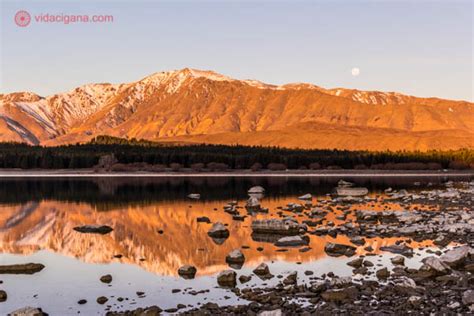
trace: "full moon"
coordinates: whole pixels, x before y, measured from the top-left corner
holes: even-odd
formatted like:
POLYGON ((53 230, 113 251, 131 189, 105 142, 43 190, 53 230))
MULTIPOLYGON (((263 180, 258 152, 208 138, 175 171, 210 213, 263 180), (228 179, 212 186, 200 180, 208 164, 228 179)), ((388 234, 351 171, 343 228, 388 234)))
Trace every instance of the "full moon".
POLYGON ((354 67, 354 69, 353 67, 351 71, 352 75, 353 76, 358 76, 360 73, 360 69, 356 67, 354 67))

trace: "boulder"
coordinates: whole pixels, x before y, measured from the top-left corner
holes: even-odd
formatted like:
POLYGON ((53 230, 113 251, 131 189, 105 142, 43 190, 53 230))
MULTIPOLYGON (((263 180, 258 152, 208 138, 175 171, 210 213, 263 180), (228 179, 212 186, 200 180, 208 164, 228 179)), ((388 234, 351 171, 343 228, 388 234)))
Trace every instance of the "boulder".
POLYGON ((96 299, 97 303, 102 305, 106 303, 108 300, 108 298, 104 296, 101 296, 96 299))
POLYGON ((398 255, 392 258, 391 259, 392 264, 397 265, 404 265, 405 257, 401 256, 402 255, 398 255))
POLYGON ((265 189, 263 187, 259 186, 253 186, 255 187, 251 187, 248 191, 249 194, 261 194, 265 193, 265 189))
POLYGON ((464 245, 465 246, 458 247, 448 251, 443 255, 440 258, 441 262, 442 261, 451 267, 455 267, 460 265, 465 262, 465 261, 468 257, 471 250, 471 247, 464 245))
POLYGON ((308 194, 305 194, 301 196, 298 197, 298 199, 303 200, 310 200, 312 199, 312 195, 310 193, 306 193, 308 194))
POLYGON ((297 284, 297 273, 296 271, 292 271, 283 281, 283 284, 288 285, 293 285, 297 284))
POLYGON ((383 268, 376 271, 376 277, 380 279, 387 279, 390 275, 390 273, 386 267, 383 268))
POLYGON ((250 281, 252 277, 249 275, 250 276, 245 275, 241 275, 239 278, 239 280, 242 284, 246 283, 250 281))
POLYGON ((204 216, 200 217, 197 217, 197 222, 200 223, 211 223, 210 219, 208 217, 204 216))
POLYGON ((269 268, 267 264, 263 263, 260 264, 260 265, 256 267, 253 271, 253 273, 259 276, 268 275, 270 274, 269 268))
POLYGON ((350 301, 354 300, 357 296, 358 295, 358 291, 356 287, 354 286, 349 286, 349 287, 337 289, 333 289, 327 290, 321 293, 322 298, 327 301, 341 302, 346 301, 350 301))
POLYGON ((236 283, 236 272, 232 270, 226 270, 221 272, 220 272, 217 277, 217 281, 219 285, 219 286, 226 287, 235 287, 236 283))
POLYGON ((105 234, 109 233, 114 230, 110 226, 104 225, 86 225, 82 226, 78 226, 73 228, 74 230, 79 232, 82 233, 86 233, 105 234))
POLYGON ((435 273, 436 274, 446 274, 450 271, 450 267, 448 265, 438 258, 433 256, 430 256, 425 258, 421 261, 425 264, 419 269, 422 271, 431 271, 435 273))
POLYGON ((301 232, 305 232, 307 228, 305 225, 301 225, 297 222, 293 220, 287 219, 283 220, 273 219, 265 219, 261 220, 253 220, 251 226, 253 233, 262 234, 268 234, 291 235, 297 235, 301 232))
POLYGON ((105 275, 100 278, 100 281, 107 284, 112 282, 112 276, 109 274, 105 275))
POLYGON ((0 274, 33 274, 41 271, 45 267, 43 264, 37 263, 28 263, 26 264, 2 265, 0 265, 0 274))
POLYGON ((468 290, 464 292, 462 296, 462 300, 463 304, 467 305, 471 305, 474 304, 474 290, 468 290))
POLYGON ((216 224, 215 222, 209 231, 208 230, 208 234, 210 237, 219 238, 227 238, 229 235, 229 230, 220 222, 216 222, 216 224))
POLYGON ((297 247, 307 245, 309 244, 309 239, 306 235, 302 237, 298 235, 296 236, 288 236, 280 238, 275 244, 276 246, 281 247, 297 247))
POLYGON ((362 258, 358 258, 348 262, 347 265, 351 266, 352 267, 357 268, 361 267, 364 259, 362 258))
POLYGON ((192 279, 194 278, 197 271, 196 267, 189 265, 184 265, 178 269, 178 275, 185 279, 192 279))
POLYGON ((337 257, 342 256, 344 255, 349 257, 354 255, 356 250, 356 247, 355 247, 348 245, 332 243, 327 243, 324 248, 326 253, 330 256, 337 257))
POLYGON ((354 184, 350 182, 346 181, 342 179, 340 180, 339 180, 337 184, 339 188, 340 187, 342 188, 347 187, 352 187, 354 184))
POLYGON ((232 251, 226 256, 226 262, 229 264, 243 264, 245 261, 245 257, 243 253, 238 249, 236 249, 232 251))
POLYGON ((336 187, 335 190, 336 195, 342 197, 357 197, 364 196, 368 194, 368 190, 367 188, 359 187, 361 188, 355 187, 336 187))
POLYGON ((413 255, 413 249, 403 244, 392 244, 394 245, 380 247, 380 250, 403 255, 408 257, 412 257, 413 255))

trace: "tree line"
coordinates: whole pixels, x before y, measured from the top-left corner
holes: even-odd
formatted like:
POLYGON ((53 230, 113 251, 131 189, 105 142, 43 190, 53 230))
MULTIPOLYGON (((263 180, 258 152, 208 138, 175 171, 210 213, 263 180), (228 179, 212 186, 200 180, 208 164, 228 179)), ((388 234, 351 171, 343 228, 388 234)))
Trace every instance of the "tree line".
POLYGON ((122 171, 131 168, 156 171, 168 168, 177 171, 182 168, 191 168, 197 170, 251 169, 256 171, 262 169, 280 170, 289 169, 358 169, 407 170, 474 169, 474 150, 468 149, 445 151, 410 152, 406 151, 386 151, 380 152, 335 150, 308 150, 258 146, 198 145, 189 145, 153 142, 144 140, 125 139, 108 136, 98 136, 88 143, 50 147, 34 146, 17 143, 0 143, 0 168, 43 169, 64 169, 101 167, 116 171, 122 171))

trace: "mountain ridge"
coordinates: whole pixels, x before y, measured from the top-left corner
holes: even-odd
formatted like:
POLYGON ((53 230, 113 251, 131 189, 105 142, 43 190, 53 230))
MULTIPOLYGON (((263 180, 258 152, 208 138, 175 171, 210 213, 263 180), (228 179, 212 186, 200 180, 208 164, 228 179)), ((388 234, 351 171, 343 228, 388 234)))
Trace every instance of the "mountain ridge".
POLYGON ((120 84, 101 83, 83 85, 67 92, 44 97, 28 92, 0 94, 0 141, 16 141, 49 146, 87 141, 101 134, 122 137, 132 137, 158 141, 178 140, 227 144, 236 143, 248 144, 249 132, 262 141, 261 145, 314 148, 360 149, 378 150, 393 149, 445 149, 474 148, 474 104, 466 101, 455 101, 436 98, 421 98, 393 92, 365 91, 341 88, 327 89, 312 84, 298 83, 271 85, 255 80, 237 80, 215 72, 185 68, 180 70, 154 73, 135 82, 120 84), (338 135, 331 144, 330 139, 318 140, 317 136, 331 137, 326 133, 322 133, 325 129, 338 135), (402 136, 403 142, 380 140, 381 133, 386 138, 402 136), (305 144, 299 137, 303 136, 312 139, 305 144), (278 131, 285 136, 285 141, 279 141, 278 131), (372 143, 365 147, 355 143, 372 143), (377 147, 377 139, 383 145, 377 147), (353 133, 358 128, 360 133, 353 133))

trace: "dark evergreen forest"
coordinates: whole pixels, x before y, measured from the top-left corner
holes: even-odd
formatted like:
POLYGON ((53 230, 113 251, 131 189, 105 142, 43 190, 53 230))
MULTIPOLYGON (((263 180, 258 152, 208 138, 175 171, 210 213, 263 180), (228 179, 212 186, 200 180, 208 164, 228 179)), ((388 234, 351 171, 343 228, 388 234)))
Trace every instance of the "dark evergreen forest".
POLYGON ((451 151, 406 152, 380 152, 333 150, 306 150, 271 147, 232 146, 222 145, 194 145, 162 143, 131 139, 131 140, 105 136, 100 136, 85 144, 68 145, 53 147, 45 147, 14 143, 0 143, 0 168, 43 169, 57 169, 106 167, 112 171, 124 171, 128 168, 155 171, 169 169, 177 171, 183 168, 190 168, 197 171, 204 170, 251 169, 255 171, 263 169, 277 170, 292 169, 366 169, 389 170, 429 170, 452 169, 474 169, 474 150, 466 149, 451 151))

